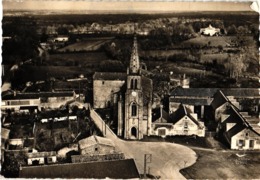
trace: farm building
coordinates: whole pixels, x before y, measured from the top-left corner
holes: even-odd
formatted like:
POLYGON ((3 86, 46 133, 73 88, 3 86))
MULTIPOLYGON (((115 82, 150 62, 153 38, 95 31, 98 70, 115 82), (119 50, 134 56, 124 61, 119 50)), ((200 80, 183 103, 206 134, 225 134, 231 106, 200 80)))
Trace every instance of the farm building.
POLYGON ((57 162, 56 152, 52 151, 50 152, 38 152, 26 153, 27 165, 37 165, 48 164, 52 164, 57 162))
POLYGON ((115 147, 114 143, 110 140, 106 138, 101 137, 93 135, 93 136, 83 139, 78 142, 80 154, 83 155, 93 155, 110 154, 115 153, 115 147))
POLYGON ((11 94, 7 94, 3 96, 2 95, 1 110, 3 110, 12 109, 16 111, 21 111, 24 109, 39 109, 42 107, 58 108, 60 105, 64 104, 68 101, 76 99, 75 98, 75 93, 71 91, 69 92, 47 92, 27 93, 19 93, 15 92, 11 94))

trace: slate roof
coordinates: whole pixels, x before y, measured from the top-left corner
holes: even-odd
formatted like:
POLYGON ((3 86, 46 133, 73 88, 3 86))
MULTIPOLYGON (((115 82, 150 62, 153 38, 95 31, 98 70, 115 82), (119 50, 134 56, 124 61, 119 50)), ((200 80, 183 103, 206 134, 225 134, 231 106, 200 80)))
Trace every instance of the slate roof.
POLYGON ((227 96, 243 97, 252 97, 252 96, 260 98, 260 90, 257 88, 225 88, 221 89, 223 93, 227 96))
POLYGON ((93 76, 93 80, 118 80, 125 81, 127 76, 127 74, 126 73, 112 72, 95 72, 95 74, 93 76))
POLYGON ((91 136, 87 138, 83 139, 78 142, 79 143, 79 147, 80 149, 84 149, 86 148, 94 145, 97 144, 105 145, 114 147, 115 146, 113 142, 109 139, 93 135, 94 136, 91 136))
POLYGON ((38 166, 22 167, 19 173, 19 178, 67 178, 65 179, 74 178, 88 178, 103 179, 107 178, 116 179, 121 179, 140 178, 136 165, 133 159, 124 159, 126 160, 106 161, 102 162, 80 163, 57 164, 53 165, 43 166, 38 166))
POLYGON ((157 109, 153 109, 152 114, 152 122, 161 122, 166 123, 170 121, 170 117, 168 113, 164 110, 162 110, 162 121, 158 119, 161 117, 161 112, 160 108, 155 108, 157 109))
POLYGON ((229 131, 225 132, 224 134, 228 141, 230 142, 232 137, 238 133, 245 129, 249 129, 253 131, 256 135, 260 136, 260 127, 257 122, 259 122, 259 119, 257 118, 244 118, 238 111, 235 107, 236 106, 231 105, 231 107, 229 111, 230 112, 230 116, 223 122, 226 123, 236 123, 236 125, 232 127, 229 131))
POLYGON ((179 87, 175 88, 171 93, 171 96, 184 96, 201 97, 213 97, 213 96, 217 91, 219 89, 215 88, 186 88, 179 87))
POLYGON ((221 90, 226 96, 245 97, 256 97, 260 98, 260 90, 257 88, 187 88, 177 87, 171 92, 171 96, 177 96, 202 97, 213 97, 214 94, 219 90, 221 90))
POLYGON ((191 115, 192 111, 184 105, 182 104, 180 104, 179 108, 172 114, 171 119, 171 120, 174 125, 176 123, 185 116, 187 116, 197 125, 201 128, 202 128, 199 122, 191 115))
POLYGON ((237 124, 234 126, 228 131, 224 133, 224 135, 229 143, 231 142, 231 138, 235 135, 240 132, 246 128, 245 125, 241 124, 237 123, 239 124, 237 124))
POLYGON ((71 91, 66 91, 64 92, 47 92, 31 93, 16 93, 16 95, 12 94, 8 94, 4 96, 2 96, 2 100, 7 100, 24 99, 38 99, 42 97, 71 97, 75 94, 71 91))
POLYGON ((196 105, 194 106, 201 105, 210 105, 212 101, 212 98, 202 98, 204 97, 200 98, 184 98, 176 97, 178 98, 170 97, 169 101, 172 102, 180 103, 190 105, 196 105))
POLYGON ((213 100, 211 104, 211 105, 213 109, 216 109, 224 104, 229 101, 227 97, 225 96, 221 90, 219 90, 214 94, 213 99, 213 100))

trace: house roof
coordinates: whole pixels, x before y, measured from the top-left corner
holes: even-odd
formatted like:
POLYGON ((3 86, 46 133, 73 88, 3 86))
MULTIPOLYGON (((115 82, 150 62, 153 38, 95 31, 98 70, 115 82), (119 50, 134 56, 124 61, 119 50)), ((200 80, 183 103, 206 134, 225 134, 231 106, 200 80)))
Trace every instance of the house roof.
POLYGON ((95 72, 95 74, 93 76, 93 80, 118 80, 125 81, 127 76, 127 74, 126 73, 112 72, 95 72))
POLYGON ((168 113, 164 110, 162 108, 162 120, 160 120, 161 114, 161 109, 159 108, 155 108, 157 109, 153 109, 152 114, 152 122, 161 122, 165 123, 170 121, 170 117, 168 113))
POLYGON ((24 99, 38 99, 42 97, 71 97, 75 94, 71 91, 65 91, 63 92, 46 92, 28 93, 24 93, 8 94, 4 96, 2 96, 2 100, 7 100, 24 99))
POLYGON ((55 151, 52 151, 48 152, 39 152, 27 153, 26 156, 28 158, 32 158, 45 157, 56 156, 56 152, 55 151))
POLYGON ((236 124, 233 128, 229 129, 231 130, 225 133, 227 133, 227 137, 230 138, 239 132, 243 130, 243 128, 242 127, 250 129, 255 132, 259 137, 260 135, 260 131, 259 118, 250 118, 246 117, 246 118, 242 116, 236 108, 231 103, 231 107, 229 111, 230 116, 224 121, 226 123, 231 122, 236 124))
POLYGON ((179 87, 175 88, 171 93, 171 96, 186 96, 191 97, 189 96, 198 97, 213 97, 214 93, 219 89, 215 88, 186 88, 179 87))
POLYGON ((10 130, 5 128, 1 128, 1 138, 3 139, 7 139, 5 140, 9 139, 10 130))
POLYGON ((212 98, 202 98, 204 97, 198 98, 188 98, 182 97, 184 98, 180 97, 170 97, 169 101, 172 102, 185 104, 190 105, 196 105, 194 106, 201 105, 210 105, 211 101, 212 103, 212 98))
POLYGON ((94 145, 97 144, 105 145, 114 147, 115 146, 113 142, 109 139, 93 135, 94 136, 91 136, 87 138, 83 139, 78 142, 79 143, 79 147, 80 149, 84 149, 86 148, 94 145))
POLYGON ((171 92, 171 96, 185 96, 192 97, 190 96, 197 97, 213 97, 214 94, 219 90, 221 90, 226 96, 245 97, 256 97, 260 98, 260 90, 257 88, 187 88, 177 87, 171 92))
POLYGON ((259 88, 224 88, 222 89, 221 89, 223 93, 227 96, 243 97, 259 97, 260 99, 260 92, 259 88))
POLYGON ((213 99, 213 100, 211 104, 211 106, 214 108, 212 109, 216 109, 224 104, 229 101, 227 97, 225 96, 221 90, 219 90, 214 94, 213 99))
POLYGON ((191 115, 192 111, 188 108, 182 104, 180 104, 179 108, 172 114, 171 119, 172 123, 174 124, 176 123, 185 116, 187 116, 197 125, 201 128, 202 128, 199 122, 191 115))
POLYGON ((126 160, 106 161, 101 162, 81 163, 77 163, 59 164, 44 166, 38 166, 22 167, 19 173, 19 178, 68 178, 66 179, 73 178, 88 178, 103 179, 107 178, 118 179, 123 179, 138 178, 140 177, 135 163, 133 159, 124 159, 126 160))
POLYGON ((227 139, 229 143, 231 142, 231 138, 238 133, 245 129, 247 127, 243 124, 237 123, 236 125, 232 127, 229 131, 225 132, 224 135, 227 139))

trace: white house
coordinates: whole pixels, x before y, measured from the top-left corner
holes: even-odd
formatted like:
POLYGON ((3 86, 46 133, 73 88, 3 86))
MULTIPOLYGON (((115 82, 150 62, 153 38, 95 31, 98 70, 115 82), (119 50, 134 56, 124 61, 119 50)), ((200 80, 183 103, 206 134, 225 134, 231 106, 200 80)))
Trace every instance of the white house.
POLYGON ((201 28, 200 31, 201 34, 210 36, 219 35, 220 33, 220 29, 218 28, 212 27, 210 24, 209 27, 205 28, 201 28))
POLYGON ((177 110, 169 117, 168 118, 162 110, 161 112, 163 113, 160 118, 153 122, 152 125, 152 135, 163 136, 161 137, 169 136, 182 135, 186 136, 195 135, 202 137, 206 136, 205 135, 205 128, 204 123, 197 120, 197 114, 192 112, 191 110, 182 104, 181 104, 177 110))
POLYGON ((57 162, 56 152, 55 151, 52 151, 48 152, 36 152, 28 153, 26 154, 27 162, 28 165, 37 165, 48 164, 52 164, 57 162))

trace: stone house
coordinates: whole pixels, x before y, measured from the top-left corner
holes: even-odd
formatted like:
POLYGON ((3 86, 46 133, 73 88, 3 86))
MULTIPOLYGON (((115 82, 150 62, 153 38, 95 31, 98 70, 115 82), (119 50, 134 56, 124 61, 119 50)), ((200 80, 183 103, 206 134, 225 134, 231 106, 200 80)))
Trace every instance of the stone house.
POLYGON ((24 109, 39 109, 43 107, 46 108, 48 107, 53 108, 59 108, 61 104, 65 104, 67 101, 74 100, 75 98, 75 93, 71 91, 67 92, 68 91, 64 92, 46 92, 26 93, 19 93, 15 92, 11 94, 7 94, 3 96, 2 95, 1 110, 3 110, 12 109, 16 111, 20 111, 24 109))
POLYGON ((198 121, 197 116, 197 114, 192 112, 189 108, 182 104, 181 104, 177 110, 172 114, 168 117, 169 116, 165 115, 166 112, 161 111, 162 113, 161 118, 158 119, 152 123, 152 134, 164 137, 167 136, 183 135, 185 136, 196 135, 202 137, 206 136, 205 135, 205 127, 203 122, 198 121))
POLYGON ((57 162, 56 152, 55 151, 52 151, 48 152, 36 152, 26 153, 27 165, 39 165, 48 164, 52 164, 57 162))
POLYGON ((229 109, 222 115, 221 120, 218 127, 218 132, 223 139, 228 143, 231 149, 246 150, 251 150, 260 149, 260 123, 259 118, 257 118, 249 116, 244 117, 238 110, 236 107, 231 104, 229 109))
POLYGON ((111 154, 115 153, 115 147, 114 143, 110 140, 106 138, 101 137, 93 135, 87 138, 80 140, 78 143, 79 148, 78 148, 81 155, 98 155, 107 154, 111 154))

